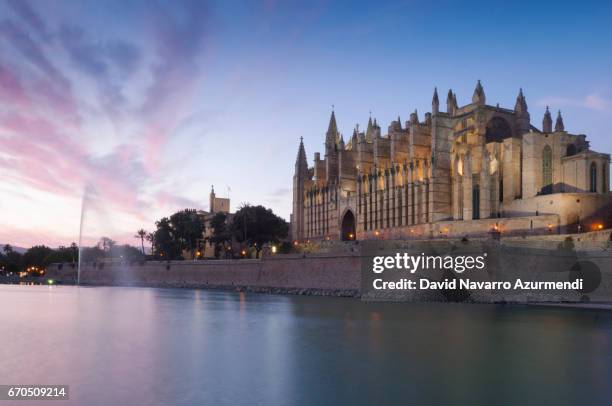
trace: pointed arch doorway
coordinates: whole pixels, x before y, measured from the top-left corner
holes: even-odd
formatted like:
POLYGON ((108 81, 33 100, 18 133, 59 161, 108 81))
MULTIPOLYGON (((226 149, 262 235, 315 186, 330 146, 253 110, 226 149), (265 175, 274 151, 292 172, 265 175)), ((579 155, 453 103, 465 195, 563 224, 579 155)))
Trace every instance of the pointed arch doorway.
POLYGON ((355 241, 356 237, 355 216, 351 210, 347 210, 344 215, 342 219, 341 228, 341 241, 355 241))

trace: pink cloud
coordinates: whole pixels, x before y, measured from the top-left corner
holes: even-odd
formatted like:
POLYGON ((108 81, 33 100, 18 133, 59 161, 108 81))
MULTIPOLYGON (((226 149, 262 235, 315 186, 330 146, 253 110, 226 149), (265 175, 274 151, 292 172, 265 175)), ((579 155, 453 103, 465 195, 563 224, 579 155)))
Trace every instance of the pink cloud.
POLYGON ((154 170, 159 169, 159 160, 163 146, 184 117, 185 111, 191 103, 197 89, 197 85, 203 76, 198 67, 198 63, 205 46, 206 34, 209 18, 207 9, 197 2, 188 5, 183 20, 168 18, 168 13, 161 9, 157 9, 151 28, 156 44, 155 52, 157 61, 151 68, 152 82, 146 92, 146 99, 139 110, 146 124, 143 133, 146 163, 149 169, 154 170))
MULTIPOLYGON (((129 100, 123 96, 130 91, 130 77, 142 61, 139 49, 120 39, 102 43, 94 36, 76 27, 65 35, 41 19, 39 14, 26 3, 12 2, 11 6, 26 24, 19 24, 9 19, 0 20, 0 53, 10 47, 16 57, 0 66, 0 101, 6 107, 0 110, 0 165, 5 180, 24 187, 15 191, 15 195, 26 194, 33 189, 63 197, 80 198, 87 185, 93 185, 96 191, 98 208, 130 221, 153 225, 152 210, 162 208, 170 212, 188 207, 199 207, 202 203, 176 196, 167 191, 147 195, 147 184, 161 168, 161 161, 166 143, 189 114, 202 74, 198 65, 205 44, 208 15, 199 2, 187 3, 184 15, 171 17, 160 5, 148 9, 152 16, 151 34, 155 38, 154 61, 148 66, 152 81, 144 93, 144 101, 139 105, 129 105, 129 100), (97 123, 87 122, 93 110, 106 116, 95 118, 114 129, 116 137, 105 155, 89 149, 106 134, 104 130, 91 132, 97 123), (93 94, 82 94, 80 84, 87 79, 94 82, 93 94)), ((44 231, 33 233, 8 223, 0 234, 0 240, 27 246, 26 241, 47 243, 53 245, 71 243, 44 231)), ((129 232, 118 230, 118 234, 129 239, 129 232)))
POLYGON ((4 103, 10 102, 15 107, 26 109, 31 107, 31 103, 27 94, 18 77, 6 67, 0 65, 0 100, 4 103))
POLYGON ((52 247, 57 247, 61 245, 68 246, 73 242, 78 242, 78 229, 71 230, 69 229, 64 229, 65 235, 58 235, 57 231, 43 230, 37 229, 35 231, 9 225, 0 226, 0 243, 4 244, 8 243, 15 246, 19 246, 25 248, 29 248, 34 245, 46 245, 52 247), (69 235, 73 236, 65 236, 69 235))

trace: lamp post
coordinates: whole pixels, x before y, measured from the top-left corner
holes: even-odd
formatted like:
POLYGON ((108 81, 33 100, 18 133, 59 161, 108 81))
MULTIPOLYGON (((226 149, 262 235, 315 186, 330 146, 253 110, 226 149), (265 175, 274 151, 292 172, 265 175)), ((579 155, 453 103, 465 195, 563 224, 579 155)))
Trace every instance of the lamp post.
POLYGON ((581 222, 580 218, 581 216, 580 199, 576 199, 576 202, 578 207, 577 224, 577 229, 579 235, 581 232, 581 222))

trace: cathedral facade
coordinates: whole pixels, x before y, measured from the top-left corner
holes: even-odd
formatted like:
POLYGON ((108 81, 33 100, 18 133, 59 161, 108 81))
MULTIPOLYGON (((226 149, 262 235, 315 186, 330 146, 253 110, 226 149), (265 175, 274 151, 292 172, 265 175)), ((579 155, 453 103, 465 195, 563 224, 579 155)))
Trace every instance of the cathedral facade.
POLYGON ((347 141, 339 131, 333 110, 326 135, 324 156, 315 152, 313 166, 309 167, 303 142, 299 146, 293 180, 293 211, 291 217, 292 238, 296 241, 315 239, 432 238, 453 236, 484 235, 492 230, 510 234, 548 232, 570 232, 610 226, 609 155, 591 150, 585 135, 567 133, 560 111, 554 123, 547 106, 540 129, 533 126, 525 97, 520 89, 513 109, 487 105, 484 88, 478 81, 470 103, 459 108, 455 93, 449 89, 446 100, 446 111, 441 111, 437 88, 433 93, 432 108, 421 121, 415 109, 407 122, 392 121, 384 135, 376 119, 370 118, 364 132, 357 126, 347 141))

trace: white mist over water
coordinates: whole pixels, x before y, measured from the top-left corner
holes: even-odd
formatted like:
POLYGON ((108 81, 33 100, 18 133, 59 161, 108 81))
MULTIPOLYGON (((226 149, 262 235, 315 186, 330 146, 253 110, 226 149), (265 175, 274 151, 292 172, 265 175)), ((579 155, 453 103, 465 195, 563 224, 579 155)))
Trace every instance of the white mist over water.
POLYGON ((101 197, 92 183, 87 183, 84 189, 82 200, 81 209, 79 230, 78 247, 77 285, 80 285, 84 248, 95 246, 103 237, 112 238, 116 231, 111 218, 101 197))

